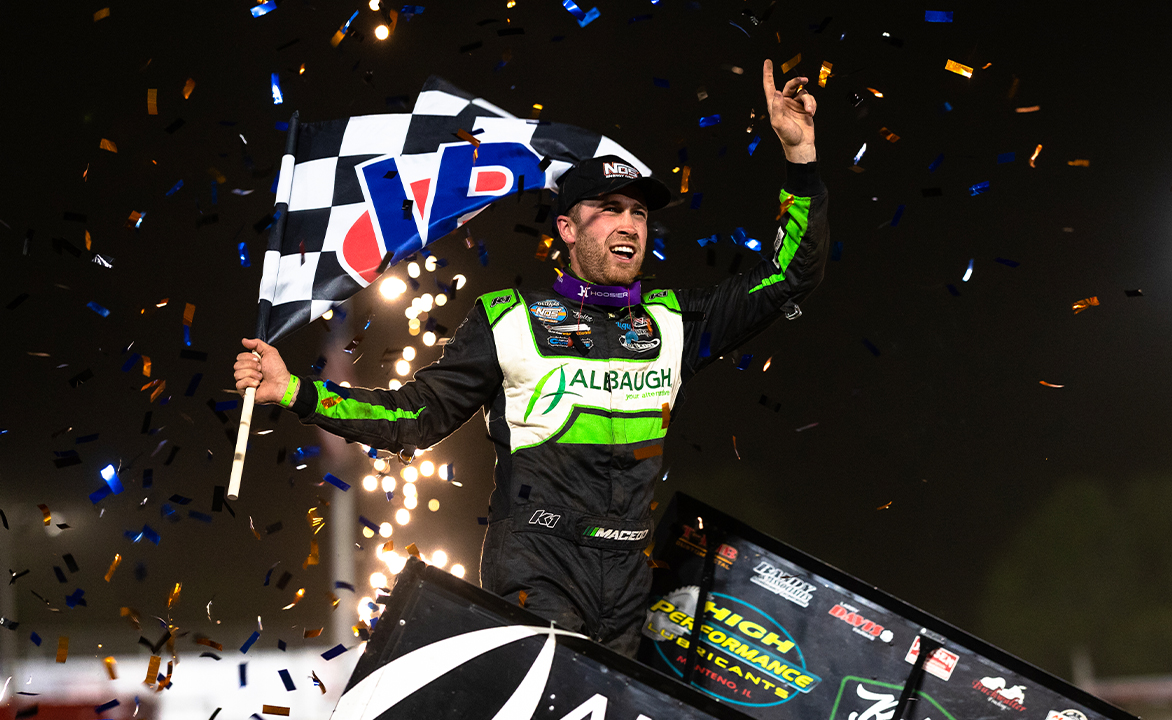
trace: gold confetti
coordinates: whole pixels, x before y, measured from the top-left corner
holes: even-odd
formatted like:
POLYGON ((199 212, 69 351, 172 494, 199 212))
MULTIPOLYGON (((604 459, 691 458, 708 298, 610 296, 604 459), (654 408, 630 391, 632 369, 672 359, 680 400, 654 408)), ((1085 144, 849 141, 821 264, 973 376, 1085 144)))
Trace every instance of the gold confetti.
POLYGON ((60 636, 59 638, 56 656, 56 663, 65 663, 67 659, 69 650, 69 641, 68 636, 60 636))
POLYGON ((284 610, 289 610, 298 604, 305 594, 305 588, 300 588, 296 593, 294 598, 292 602, 288 605, 282 608, 284 610))
POLYGON ((1076 159, 1066 163, 1070 166, 1089 167, 1090 161, 1086 159, 1076 159))
POLYGON ((251 516, 249 516, 249 523, 250 529, 258 541, 261 540, 261 537, 255 526, 254 522, 251 516))
POLYGON ((945 67, 945 69, 963 76, 967 78, 971 78, 973 70, 973 68, 956 62, 952 60, 947 60, 945 67))
POLYGON ((518 595, 518 603, 520 607, 525 607, 526 602, 528 595, 527 591, 521 590, 518 595))
POLYGON ((156 303, 155 306, 157 308, 161 308, 166 306, 169 302, 169 298, 165 298, 156 303))
POLYGON ((1097 296, 1093 296, 1075 302, 1071 305, 1075 315, 1092 306, 1097 306, 1100 304, 1097 296))
POLYGON ((188 78, 184 86, 183 91, 183 95, 184 99, 189 99, 194 90, 196 84, 193 78, 188 78))
POLYGON ((214 167, 210 167, 208 170, 209 175, 219 184, 223 184, 227 182, 227 178, 217 169, 214 167))
POLYGON ((458 129, 456 133, 457 137, 462 140, 471 144, 475 148, 480 145, 480 140, 464 129, 458 129))
POLYGON ((154 402, 164 390, 166 386, 166 381, 162 380, 152 393, 150 397, 150 402, 154 402))
POLYGON ((171 685, 171 678, 173 671, 173 662, 169 660, 167 667, 167 673, 163 680, 159 682, 155 692, 161 692, 169 686, 171 685))
POLYGON ((770 356, 765 362, 763 367, 762 372, 764 372, 768 370, 771 364, 772 357, 770 356))
POLYGON ((665 429, 669 427, 670 419, 670 407, 669 403, 663 403, 661 407, 661 429, 665 429))
POLYGON ((317 512, 317 507, 311 507, 307 512, 307 520, 315 536, 318 533, 324 525, 324 519, 317 512))
POLYGON ((543 109, 543 104, 533 104, 530 119, 539 119, 540 114, 543 109))
POLYGON ((110 13, 110 8, 108 7, 95 12, 93 15, 94 22, 97 22, 104 18, 109 17, 110 13))
POLYGON ((866 89, 872 93, 875 97, 880 98, 884 97, 883 93, 878 90, 873 88, 867 87, 866 89))
POLYGON ((107 656, 103 661, 106 670, 110 680, 117 680, 116 661, 113 656, 107 656))
POLYGON ((136 211, 132 211, 129 216, 125 223, 124 227, 129 228, 133 228, 142 217, 142 213, 136 211))
POLYGON ((304 639, 309 639, 319 637, 325 628, 317 628, 315 629, 306 629, 303 634, 304 639))
POLYGON ((135 628, 141 630, 140 619, 140 613, 132 608, 126 607, 121 607, 120 612, 120 617, 128 617, 135 628))
POLYGON ((195 639, 196 644, 208 647, 221 652, 223 649, 222 644, 205 637, 200 636, 195 639))
POLYGON ((737 446, 736 437, 734 434, 732 437, 732 441, 734 449, 734 453, 735 453, 738 460, 741 460, 737 446))
POLYGON ((687 193, 689 190, 689 183, 691 170, 689 166, 685 165, 682 169, 681 173, 680 194, 687 193))
POLYGON ((267 714, 283 716, 290 716, 290 711, 289 707, 270 705, 265 704, 262 708, 262 714, 267 714))
POLYGON ((829 61, 823 61, 819 71, 818 83, 819 87, 825 87, 827 80, 831 75, 832 65, 829 61))
POLYGON ((893 503, 893 501, 889 501, 889 502, 876 508, 876 510, 878 510, 889 509, 893 503))
POLYGON ((169 594, 167 602, 167 607, 169 612, 179 601, 182 587, 182 583, 177 582, 169 594))
POLYGON ((781 65, 781 73, 784 74, 788 72, 801 62, 802 56, 800 52, 786 62, 781 65))
POLYGON ((780 220, 781 218, 786 212, 795 202, 795 197, 791 195, 784 200, 780 205, 778 214, 775 220, 780 220))
POLYGON ((85 239, 86 247, 87 251, 92 249, 92 239, 91 235, 87 229, 85 232, 85 239))
POLYGON ((194 313, 196 308, 194 304, 186 303, 183 318, 184 325, 190 326, 193 321, 194 313))
POLYGON ((144 377, 150 377, 151 371, 151 362, 149 356, 142 356, 143 364, 143 373, 144 377))
POLYGON ((1020 79, 1016 76, 1014 76, 1011 86, 1007 93, 1007 98, 1012 99, 1016 94, 1019 87, 1020 79))
POLYGON ((47 505, 42 504, 38 504, 38 508, 42 511, 43 515, 43 523, 46 527, 50 524, 51 518, 51 514, 50 510, 47 505))
POLYGON ((316 674, 317 673, 311 670, 311 675, 314 682, 320 689, 322 694, 326 694, 327 690, 325 685, 316 674))
POLYGON ((1029 160, 1029 164, 1031 168, 1035 168, 1035 161, 1039 155, 1042 149, 1042 144, 1038 144, 1034 152, 1031 156, 1029 160))
POLYGON ((340 598, 332 592, 328 593, 330 600, 332 608, 336 610, 340 602, 340 598))
POLYGON ((535 259, 542 261, 547 260, 552 245, 553 237, 543 234, 541 235, 535 255, 535 259))
POLYGON ((1053 388, 1063 388, 1065 385, 1054 384, 1044 381, 1039 381, 1042 385, 1053 388))
POLYGON ((156 681, 161 660, 161 656, 152 655, 149 661, 146 676, 143 683, 150 687, 154 686, 156 681))
POLYGON ((415 543, 412 543, 405 547, 405 550, 408 554, 417 559, 423 559, 420 557, 420 553, 415 543))
MULTIPOLYGON (((652 500, 649 505, 649 511, 655 511, 659 502, 652 500)), ((653 548, 654 544, 654 540, 649 547, 649 549, 653 548)))
POLYGON ((988 68, 991 67, 992 63, 990 61, 983 66, 982 67, 983 70, 988 68))
POLYGON ((1040 110, 1040 106, 1036 105, 1035 106, 1021 107, 1016 108, 1015 111, 1017 113, 1031 113, 1036 112, 1040 110))
MULTIPOLYGON (((122 559, 121 555, 116 553, 104 577, 105 582, 110 582, 115 571, 120 564, 122 559)), ((122 609, 126 611, 126 608, 122 609)), ((124 616, 127 613, 123 613, 124 616)))
POLYGON ((303 569, 307 569, 310 565, 318 565, 320 561, 320 555, 319 546, 316 540, 311 540, 309 553, 306 559, 303 563, 303 569))
POLYGON ((879 130, 880 135, 884 137, 888 141, 893 143, 897 142, 901 137, 890 131, 885 127, 884 127, 879 130))
POLYGON ((663 451, 662 445, 653 445, 634 449, 633 453, 635 460, 642 460, 657 456, 662 455, 663 451))
POLYGON ((392 552, 394 549, 394 544, 393 540, 387 540, 387 542, 383 544, 381 550, 383 553, 392 552))
POLYGON ((158 115, 157 102, 157 89, 147 89, 147 107, 149 115, 158 115))
POLYGON ((118 151, 116 144, 112 141, 103 137, 100 141, 100 149, 107 150, 116 154, 118 151))

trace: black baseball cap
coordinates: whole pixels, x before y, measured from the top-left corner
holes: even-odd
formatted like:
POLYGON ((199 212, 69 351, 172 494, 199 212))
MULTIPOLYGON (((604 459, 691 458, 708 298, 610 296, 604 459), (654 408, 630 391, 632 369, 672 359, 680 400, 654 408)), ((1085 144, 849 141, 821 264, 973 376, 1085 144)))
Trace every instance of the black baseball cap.
POLYGON ((564 215, 578 202, 599 197, 629 187, 634 187, 642 192, 649 210, 657 210, 667 205, 671 200, 671 192, 663 182, 654 177, 643 175, 631 163, 616 155, 606 155, 582 161, 565 172, 558 180, 557 216, 564 215))

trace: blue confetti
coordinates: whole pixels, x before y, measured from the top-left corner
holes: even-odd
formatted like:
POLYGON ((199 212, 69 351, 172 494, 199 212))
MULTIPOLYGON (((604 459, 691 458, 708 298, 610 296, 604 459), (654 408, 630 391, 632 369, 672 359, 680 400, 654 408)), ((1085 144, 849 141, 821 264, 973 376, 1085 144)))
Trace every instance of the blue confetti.
POLYGON ((321 657, 325 660, 329 661, 337 657, 348 650, 344 645, 339 644, 321 654, 321 657))
POLYGON ((123 489, 122 483, 121 483, 116 470, 112 464, 109 464, 100 470, 100 474, 107 484, 111 492, 115 494, 121 493, 123 489))
POLYGON ((753 358, 753 354, 745 353, 740 357, 739 361, 735 367, 739 370, 747 370, 751 363, 753 358))
POLYGON ((376 533, 379 531, 379 525, 370 520, 364 516, 359 515, 358 519, 361 525, 363 525, 376 533))
POLYGON ((830 255, 830 259, 833 261, 837 261, 841 260, 843 248, 843 241, 836 241, 832 247, 830 255))
POLYGON ((729 20, 729 24, 735 27, 743 32, 746 36, 752 38, 749 34, 744 28, 737 24, 729 20))
POLYGON ((600 12, 596 6, 586 13, 585 17, 578 21, 580 27, 584 28, 594 20, 600 17, 600 12))
POLYGON ((761 137, 755 135, 750 142, 748 146, 748 152, 751 157, 758 146, 761 140, 761 137))
POLYGON ((246 654, 255 642, 259 639, 260 635, 259 631, 254 631, 250 637, 245 642, 241 647, 240 652, 246 654))
POLYGON ((995 262, 1005 265, 1011 268, 1017 268, 1020 264, 1019 262, 1008 259, 999 257, 995 258, 995 262))
POLYGON ((169 197, 175 193, 183 187, 184 182, 181 178, 171 189, 167 191, 165 195, 169 197))
POLYGON ((93 301, 87 303, 87 307, 96 313, 103 317, 109 317, 110 311, 104 307, 93 301))
POLYGON ((346 589, 352 592, 356 592, 355 587, 351 584, 347 582, 339 581, 335 581, 334 585, 335 589, 346 589))
POLYGON ((867 147, 865 142, 860 149, 854 157, 853 162, 854 165, 857 165, 862 158, 865 152, 867 147))
POLYGON ((262 4, 251 7, 251 13, 254 18, 258 18, 269 13, 277 7, 276 0, 269 0, 262 4))
POLYGON ((287 651, 287 645, 284 640, 278 639, 278 649, 283 652, 287 651))
POLYGON ((280 175, 278 174, 274 179, 270 189, 271 193, 275 194, 279 185, 280 175))
POLYGON ((942 163, 944 159, 944 154, 942 153, 936 157, 928 167, 929 172, 934 172, 942 163))
POLYGON ((699 209, 703 198, 703 193, 694 193, 692 199, 690 203, 690 209, 699 209))
POLYGON ((710 344, 711 338, 711 333, 707 332, 702 334, 698 355, 702 358, 711 356, 710 344))
POLYGON ((222 412, 238 408, 239 400, 229 400, 215 403, 215 412, 222 412))
POLYGON ((278 672, 286 689, 286 690, 291 692, 296 690, 296 688, 287 669, 283 669, 278 672))
POLYGON ((718 113, 714 115, 704 116, 699 119, 699 125, 701 128, 708 127, 721 123, 721 117, 718 113))
POLYGON ((715 234, 708 237, 698 239, 698 244, 703 247, 709 244, 716 244, 719 240, 719 235, 715 234))
POLYGON ((665 244, 663 238, 655 238, 653 246, 652 254, 661 261, 665 261, 665 244))
POLYGON ((271 86, 274 105, 278 105, 283 103, 283 94, 280 85, 278 73, 271 73, 271 86))
POLYGON ((746 238, 744 245, 747 249, 758 252, 760 251, 762 246, 760 241, 754 238, 746 238))
POLYGON ((78 587, 73 593, 65 598, 67 606, 72 609, 78 605, 84 606, 88 605, 83 598, 85 591, 78 587))
POLYGON ((42 642, 41 638, 35 631, 30 634, 30 639, 35 645, 39 647, 42 642))
POLYGON ((970 259, 966 272, 962 278, 962 282, 967 282, 971 278, 974 266, 974 259, 970 259))
POLYGON ((121 368, 122 372, 129 372, 137 363, 141 357, 141 355, 137 353, 133 353, 128 359, 121 368))
POLYGON ((212 517, 206 514, 192 509, 188 511, 189 517, 206 523, 212 523, 212 517))
POLYGON ((184 395, 190 397, 194 395, 202 379, 203 375, 202 373, 195 373, 191 379, 184 395))
POLYGON ((906 205, 901 204, 898 207, 890 223, 890 227, 896 227, 900 221, 906 205))
POLYGON ((954 296, 959 297, 960 293, 956 286, 952 284, 947 284, 946 287, 950 293, 954 296))
MULTIPOLYGON (((403 5, 400 11, 403 15, 412 16, 421 14, 425 11, 425 6, 413 5, 403 5)), ((347 27, 350 25, 347 22, 347 27)), ((351 18, 352 21, 355 18, 351 18)), ((357 15, 356 11, 355 15, 357 15)))
POLYGON ((652 14, 647 14, 631 17, 627 24, 632 24, 638 22, 652 19, 652 14))
POLYGON ((1001 164, 1015 161, 1015 152, 1007 152, 998 154, 997 159, 997 163, 1001 164))
POLYGON ((245 242, 240 242, 238 245, 238 253, 241 266, 246 268, 251 266, 248 248, 245 242))
POLYGON ((93 504, 96 504, 106 497, 110 495, 111 491, 109 487, 102 487, 89 495, 89 498, 93 504))
POLYGON ((330 473, 325 473, 324 480, 344 491, 348 491, 351 486, 330 473))
POLYGON ((287 132, 289 128, 289 122, 275 122, 275 129, 283 132, 287 132))
POLYGON ((949 102, 944 102, 942 108, 942 113, 945 112, 950 112, 953 108, 949 102))
POLYGON ((134 531, 124 531, 124 536, 136 543, 145 538, 157 546, 161 539, 157 532, 144 524, 142 531, 136 534, 134 531))
POLYGON ((96 714, 101 714, 108 710, 118 707, 120 703, 116 698, 110 701, 101 705, 95 707, 94 709, 96 714))
POLYGON ((247 662, 243 662, 239 664, 239 681, 240 687, 245 687, 247 684, 247 662))
POLYGON ((990 185, 991 184, 987 181, 981 183, 975 184, 969 187, 970 192, 970 196, 976 196, 985 192, 989 189, 990 185))
MULTIPOLYGON (((344 36, 353 22, 357 17, 360 12, 356 10, 342 27, 341 32, 344 36)), ((409 13, 412 6, 404 6, 400 12, 409 13)), ((422 6, 418 9, 422 12, 422 6)))
POLYGON ((669 88, 669 82, 667 79, 657 78, 653 78, 653 83, 656 87, 665 88, 669 88))
POLYGON ((953 22, 953 12, 949 11, 925 11, 925 22, 944 23, 949 23, 953 22))
POLYGON ((867 339, 863 338, 862 342, 866 347, 873 355, 877 357, 881 354, 879 349, 867 339))
POLYGON ((489 262, 489 254, 486 245, 482 240, 478 240, 479 254, 479 261, 482 266, 487 266, 489 262))
MULTIPOLYGON (((290 458, 291 462, 297 463, 307 458, 318 457, 320 454, 321 450, 320 446, 309 446, 304 448, 300 447, 297 448, 290 458)), ((324 363, 324 358, 322 358, 322 362, 324 363)))
POLYGON ((731 238, 734 245, 743 245, 747 238, 745 231, 743 227, 737 227, 732 234, 731 238))
POLYGON ((183 325, 183 342, 186 347, 191 347, 190 330, 190 325, 183 325))

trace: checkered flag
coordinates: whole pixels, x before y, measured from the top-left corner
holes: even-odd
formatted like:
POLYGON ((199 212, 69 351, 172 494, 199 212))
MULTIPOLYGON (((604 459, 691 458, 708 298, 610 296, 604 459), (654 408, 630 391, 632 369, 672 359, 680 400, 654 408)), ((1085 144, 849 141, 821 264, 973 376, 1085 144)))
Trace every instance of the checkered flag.
POLYGON ((311 124, 292 119, 278 182, 276 208, 264 260, 260 291, 257 336, 270 343, 309 323, 374 281, 388 266, 410 256, 465 223, 492 202, 509 195, 543 187, 556 191, 556 180, 577 161, 611 153, 626 158, 645 175, 651 170, 610 138, 573 126, 518 118, 433 76, 426 82, 412 113, 371 115, 311 124))

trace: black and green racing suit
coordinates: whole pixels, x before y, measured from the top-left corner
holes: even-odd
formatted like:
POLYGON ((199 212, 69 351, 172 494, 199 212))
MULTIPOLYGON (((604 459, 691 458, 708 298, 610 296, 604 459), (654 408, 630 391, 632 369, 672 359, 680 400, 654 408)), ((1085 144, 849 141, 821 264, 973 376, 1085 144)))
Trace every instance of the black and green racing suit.
POLYGON ((495 483, 481 562, 481 582, 484 588, 517 601, 524 591, 526 607, 565 628, 581 632, 630 656, 636 651, 651 578, 644 551, 651 537, 650 503, 662 463, 661 449, 670 411, 683 384, 712 361, 763 331, 782 315, 797 317, 799 304, 822 280, 828 245, 827 194, 813 164, 787 164, 787 178, 780 196, 783 203, 793 197, 771 251, 752 269, 706 289, 645 291, 619 306, 557 292, 506 290, 481 296, 435 362, 397 390, 346 388, 322 381, 305 382, 292 408, 302 420, 352 441, 395 451, 433 447, 482 409, 497 452, 495 483))

